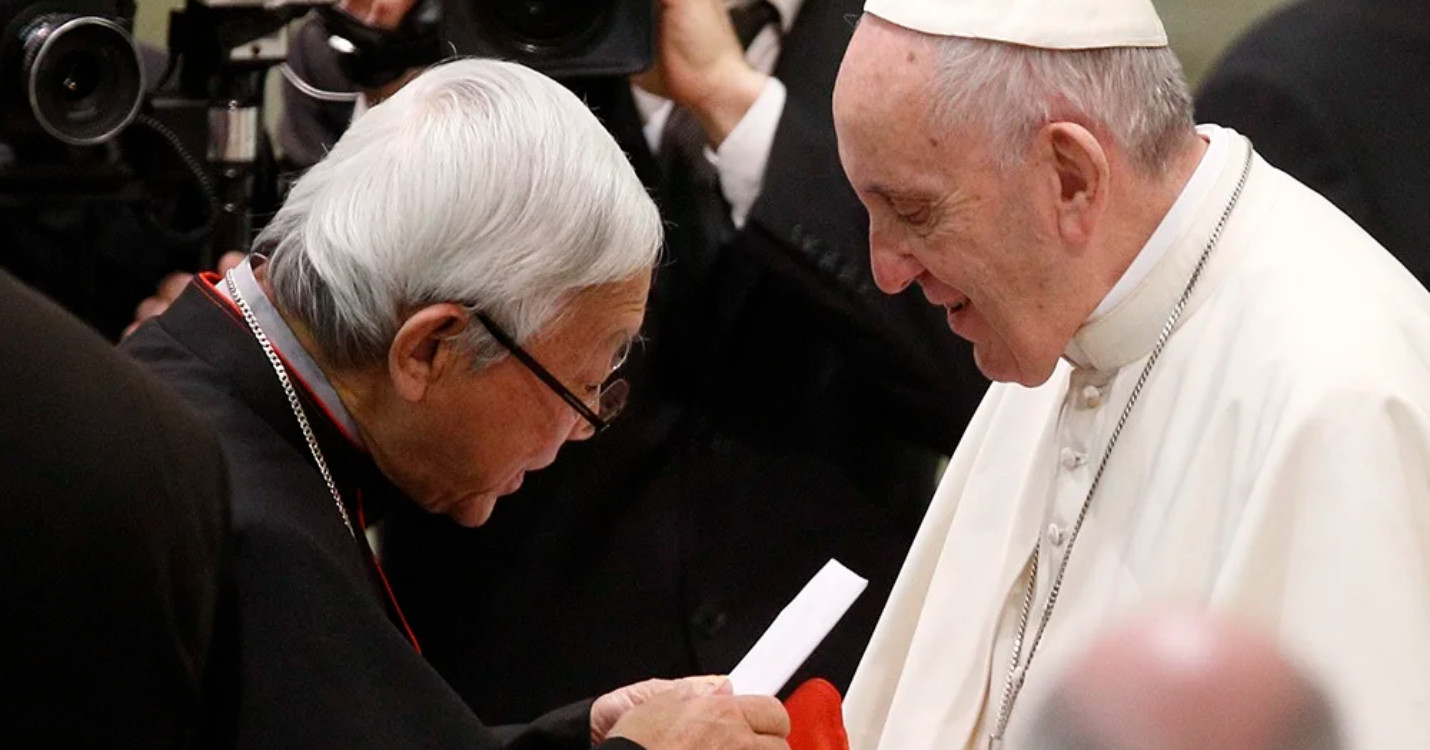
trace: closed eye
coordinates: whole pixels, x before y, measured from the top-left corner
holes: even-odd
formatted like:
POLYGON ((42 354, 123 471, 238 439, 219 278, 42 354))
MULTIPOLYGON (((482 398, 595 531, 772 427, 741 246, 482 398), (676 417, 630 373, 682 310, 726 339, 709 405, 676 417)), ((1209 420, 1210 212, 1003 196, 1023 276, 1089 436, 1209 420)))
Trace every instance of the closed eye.
POLYGON ((889 199, 888 204, 895 216, 898 223, 921 235, 929 232, 934 210, 931 202, 920 200, 911 200, 889 199))
POLYGON ((919 226, 926 223, 930 214, 930 209, 926 206, 911 210, 900 210, 896 209, 895 212, 900 222, 912 226, 919 226))

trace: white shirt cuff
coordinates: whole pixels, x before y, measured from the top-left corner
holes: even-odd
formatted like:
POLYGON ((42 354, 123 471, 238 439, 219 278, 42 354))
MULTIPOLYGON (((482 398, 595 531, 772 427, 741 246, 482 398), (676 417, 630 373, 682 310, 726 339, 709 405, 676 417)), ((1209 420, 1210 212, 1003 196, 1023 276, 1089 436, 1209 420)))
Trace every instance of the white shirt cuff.
POLYGON ((783 83, 776 78, 770 77, 756 100, 718 148, 713 152, 707 148, 705 154, 718 171, 722 193, 731 209, 731 218, 736 228, 743 228, 750 211, 761 193, 764 177, 772 146, 787 98, 787 91, 783 83))

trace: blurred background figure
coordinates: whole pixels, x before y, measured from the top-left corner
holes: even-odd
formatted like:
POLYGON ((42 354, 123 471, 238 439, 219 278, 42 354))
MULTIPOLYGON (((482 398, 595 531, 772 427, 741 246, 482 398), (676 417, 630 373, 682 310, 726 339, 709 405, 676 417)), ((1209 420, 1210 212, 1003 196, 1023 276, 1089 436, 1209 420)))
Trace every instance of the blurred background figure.
POLYGON ((0 625, 0 747, 125 747, 162 748, 211 747, 212 737, 199 735, 216 697, 210 689, 228 662, 218 657, 223 591, 221 572, 228 511, 226 469, 217 438, 165 388, 78 321, 0 271, 0 314, 6 325, 0 337, 0 391, 5 395, 0 414, 0 625))
POLYGON ((1331 200, 1391 251, 1422 283, 1430 281, 1430 149, 1424 145, 1430 126, 1430 4, 1422 0, 1307 0, 1281 10, 1257 25, 1233 47, 1198 91, 1196 111, 1198 121, 1222 123, 1250 137, 1265 158, 1331 200))
POLYGON ((1318 686, 1280 651, 1271 638, 1218 615, 1187 611, 1148 614, 1113 628, 1093 641, 1058 683, 1020 747, 1041 750, 1336 750, 1343 747, 1333 709, 1318 686))

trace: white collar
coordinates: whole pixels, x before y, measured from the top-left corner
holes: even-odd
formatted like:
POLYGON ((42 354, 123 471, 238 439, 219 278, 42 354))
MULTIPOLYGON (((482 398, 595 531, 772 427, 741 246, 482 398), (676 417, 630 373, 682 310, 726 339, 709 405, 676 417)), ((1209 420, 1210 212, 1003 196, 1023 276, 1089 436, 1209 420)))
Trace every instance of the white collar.
POLYGON ((1128 268, 1088 318, 1089 322, 1100 318, 1124 300, 1145 278, 1195 220, 1230 158, 1230 132, 1216 125, 1201 125, 1196 131, 1208 140, 1209 145, 1198 166, 1174 203, 1128 268))
MULTIPOLYGON (((354 444, 363 445, 355 422, 326 375, 298 339, 269 298, 255 276, 254 267, 266 262, 266 258, 257 254, 253 254, 232 270, 235 285, 253 313, 265 335, 290 369, 290 374, 296 376, 354 444)), ((227 286, 222 282, 216 285, 220 293, 231 299, 227 286)))
POLYGON ((1216 287, 1217 269, 1232 261, 1237 244, 1237 226, 1243 226, 1247 211, 1227 212, 1238 192, 1244 170, 1251 169, 1245 185, 1248 192, 1255 192, 1259 172, 1253 168, 1258 161, 1248 139, 1228 129, 1219 129, 1226 137, 1226 157, 1208 192, 1199 203, 1200 207, 1172 238, 1170 246, 1121 300, 1105 314, 1082 325, 1064 350, 1064 357, 1075 366, 1104 371, 1115 370, 1149 354, 1162 333, 1163 326, 1187 288, 1188 282, 1219 226, 1224 227, 1222 247, 1210 257, 1203 282, 1187 301, 1178 325, 1189 319, 1199 305, 1216 287))

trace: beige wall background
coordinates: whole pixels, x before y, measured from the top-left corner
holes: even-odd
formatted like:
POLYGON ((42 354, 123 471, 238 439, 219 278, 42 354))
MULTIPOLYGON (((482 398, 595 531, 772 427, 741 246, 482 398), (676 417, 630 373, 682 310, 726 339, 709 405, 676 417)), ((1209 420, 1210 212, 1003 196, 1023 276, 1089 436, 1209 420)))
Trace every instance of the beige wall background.
MULTIPOLYGON (((1173 46, 1183 62, 1190 80, 1195 86, 1228 46, 1255 20, 1271 10, 1284 4, 1288 0, 1154 0, 1167 28, 1173 46)), ((141 40, 162 47, 166 40, 169 9, 182 6, 182 0, 138 0, 136 20, 137 34, 141 40)))
POLYGON ((169 10, 183 6, 182 0, 138 0, 136 7, 136 34, 141 41, 160 47, 166 47, 169 10))
POLYGON ((1230 45, 1257 19, 1281 6, 1288 4, 1288 0, 1153 0, 1162 17, 1173 47, 1183 63, 1189 79, 1195 87, 1230 45))

